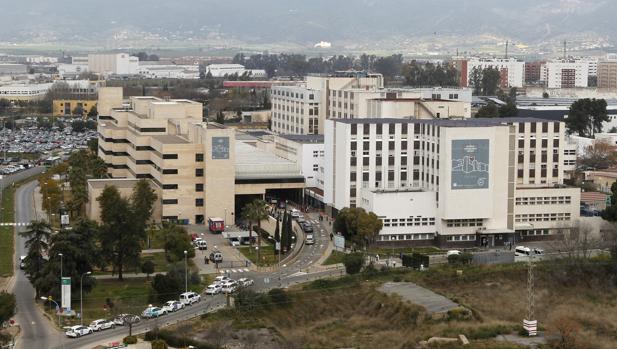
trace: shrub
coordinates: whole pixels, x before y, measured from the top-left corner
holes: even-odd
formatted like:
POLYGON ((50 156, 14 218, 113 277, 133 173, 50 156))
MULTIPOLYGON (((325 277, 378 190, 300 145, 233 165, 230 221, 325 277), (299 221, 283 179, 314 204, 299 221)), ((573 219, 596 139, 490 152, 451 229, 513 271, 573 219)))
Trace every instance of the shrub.
POLYGON ((213 349, 217 348, 217 347, 209 343, 192 339, 190 338, 177 336, 174 332, 167 330, 154 329, 145 333, 145 340, 153 343, 153 349, 154 349, 154 342, 161 339, 166 346, 163 348, 167 348, 167 344, 168 345, 179 348, 184 347, 191 345, 196 347, 200 349, 213 349))
POLYGON ((468 253, 463 253, 459 254, 455 254, 448 256, 448 263, 454 265, 464 265, 471 264, 473 258, 472 254, 468 253))
POLYGON ((448 318, 448 320, 468 320, 472 318, 472 312, 467 309, 463 307, 458 307, 447 312, 448 318))
POLYGON ((360 272, 363 266, 364 262, 364 256, 360 253, 352 253, 344 256, 343 261, 344 266, 347 273, 351 275, 356 274, 360 272))
POLYGON ((268 292, 269 297, 272 304, 278 306, 283 307, 289 305, 289 297, 286 291, 282 289, 278 288, 274 288, 268 292))
POLYGON ((243 311, 249 311, 262 310, 270 305, 270 300, 269 296, 264 294, 253 291, 252 290, 242 289, 234 296, 235 300, 235 305, 236 309, 243 311))
POLYGON ((123 339, 123 343, 128 345, 131 344, 136 344, 137 342, 138 341, 136 336, 128 336, 123 339))
POLYGON ((160 340, 156 340, 152 341, 152 349, 168 349, 168 347, 167 343, 163 340, 159 339, 160 340))

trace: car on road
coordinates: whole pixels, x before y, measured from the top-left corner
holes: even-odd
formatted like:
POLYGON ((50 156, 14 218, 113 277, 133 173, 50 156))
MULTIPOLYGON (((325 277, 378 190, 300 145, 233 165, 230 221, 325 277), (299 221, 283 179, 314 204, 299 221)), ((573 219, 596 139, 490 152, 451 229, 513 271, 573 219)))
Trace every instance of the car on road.
POLYGON ((197 240, 196 240, 194 244, 196 245, 194 246, 200 250, 207 250, 207 242, 205 240, 201 239, 197 240))
POLYGON ((131 321, 132 323, 136 323, 140 321, 141 320, 139 316, 130 314, 121 314, 116 316, 113 320, 114 323, 119 326, 123 326, 127 324, 127 321, 131 321))
POLYGON ((159 307, 157 307, 149 306, 149 307, 145 309, 142 313, 142 317, 147 318, 156 318, 167 314, 167 312, 163 309, 159 307))
POLYGON ((21 256, 20 257, 20 261, 19 266, 21 270, 22 268, 22 271, 25 267, 25 261, 26 257, 27 256, 23 255, 21 256))
POLYGON ((104 319, 97 319, 99 320, 95 320, 90 323, 89 328, 93 331, 98 331, 115 328, 115 322, 104 319))
POLYGON ((290 216, 294 219, 296 219, 300 217, 300 211, 299 211, 296 209, 292 209, 290 213, 290 216))
POLYGON ((221 293, 222 287, 221 285, 217 283, 213 283, 206 288, 205 293, 207 295, 215 295, 221 293))
POLYGON ((168 313, 174 312, 179 310, 183 309, 185 305, 179 301, 173 300, 174 301, 170 301, 166 302, 162 309, 168 313))
POLYGON ((238 288, 238 282, 237 282, 233 280, 230 280, 221 285, 222 288, 221 291, 226 294, 235 292, 238 288))
POLYGON ((254 280, 246 278, 239 278, 237 282, 240 287, 249 287, 254 285, 254 280))
POLYGON ((214 251, 210 253, 209 259, 214 263, 222 263, 223 261, 223 257, 221 252, 219 251, 214 251))
POLYGON ((313 231, 313 227, 310 223, 306 222, 301 225, 302 228, 305 233, 312 233, 313 231))
POLYGON ((65 333, 66 336, 72 338, 76 338, 87 335, 93 333, 92 329, 88 327, 80 325, 76 325, 68 328, 65 333))
POLYGON ((180 295, 180 302, 184 303, 186 305, 191 305, 200 301, 201 301, 201 296, 198 294, 194 292, 186 292, 181 294, 180 295))
POLYGON ((233 238, 229 239, 231 246, 235 247, 239 247, 241 244, 239 239, 237 238, 233 238))
POLYGON ((221 284, 226 282, 230 280, 231 280, 228 276, 220 275, 216 277, 215 278, 213 283, 216 284, 221 284))

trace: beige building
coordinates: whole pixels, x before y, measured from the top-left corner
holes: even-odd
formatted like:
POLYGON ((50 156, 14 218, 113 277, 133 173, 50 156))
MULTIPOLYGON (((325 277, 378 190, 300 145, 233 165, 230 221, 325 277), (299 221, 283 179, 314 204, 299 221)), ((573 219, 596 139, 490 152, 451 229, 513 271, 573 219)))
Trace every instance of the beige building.
POLYGON ((180 220, 187 223, 204 223, 208 218, 221 217, 229 224, 233 224, 239 200, 243 200, 242 196, 265 198, 270 192, 282 195, 292 195, 304 187, 304 180, 296 164, 282 159, 277 163, 273 162, 279 159, 274 155, 236 140, 234 130, 215 123, 203 123, 202 118, 202 104, 187 100, 164 100, 152 97, 132 97, 128 103, 124 102, 115 88, 104 88, 99 95, 100 114, 99 121, 99 156, 108 164, 110 179, 90 184, 90 207, 88 211, 93 219, 99 219, 96 199, 97 189, 109 185, 129 186, 132 182, 124 179, 149 179, 158 192, 160 207, 155 217, 173 221, 180 220))
POLYGON ((601 60, 598 64, 598 69, 597 84, 599 89, 600 88, 617 89, 617 59, 609 59, 605 60, 601 60))

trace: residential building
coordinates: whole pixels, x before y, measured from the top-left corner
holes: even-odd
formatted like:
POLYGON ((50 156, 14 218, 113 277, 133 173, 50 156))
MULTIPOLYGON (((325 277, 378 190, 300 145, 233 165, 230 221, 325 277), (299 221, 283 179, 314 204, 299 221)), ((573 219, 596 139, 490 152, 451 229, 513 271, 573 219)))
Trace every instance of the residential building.
POLYGON ((154 220, 180 221, 186 223, 202 223, 211 217, 223 217, 227 224, 233 223, 240 203, 274 193, 278 196, 296 200, 301 197, 305 179, 295 163, 236 139, 236 130, 214 123, 206 123, 202 121, 203 104, 187 100, 165 100, 153 97, 131 97, 127 104, 122 98, 121 91, 116 88, 102 88, 99 92, 99 156, 106 162, 111 179, 89 182, 90 201, 88 210, 89 218, 99 219, 99 208, 96 200, 97 190, 105 185, 130 185, 123 179, 147 179, 152 183, 160 202, 160 208, 154 212, 154 220))
MULTIPOLYGON (((111 54, 88 54, 88 71, 94 73, 106 75, 132 75, 137 74, 139 64, 139 60, 137 57, 131 56, 127 53, 115 53, 111 54)), ((83 61, 79 60, 79 65, 83 64, 83 61)))
POLYGON ((588 87, 590 61, 573 59, 569 59, 567 60, 557 60, 546 62, 541 69, 541 76, 540 80, 544 82, 548 88, 565 88, 588 87))
POLYGON ((610 56, 598 62, 598 87, 608 89, 617 89, 617 56, 610 56), (611 59, 610 57, 616 57, 611 59))
POLYGON ((525 62, 525 83, 530 84, 536 83, 540 81, 541 77, 541 70, 542 66, 547 62, 541 61, 533 61, 531 62, 525 62))
POLYGON ((327 213, 333 217, 344 207, 361 207, 374 212, 384 221, 384 227, 376 241, 382 244, 469 246, 477 245, 494 246, 523 241, 552 238, 574 224, 579 215, 580 189, 563 186, 564 170, 565 124, 548 120, 513 118, 450 120, 437 119, 429 120, 385 118, 381 119, 331 119, 326 121, 324 172, 324 201, 327 213))
POLYGON ((513 87, 520 88, 524 86, 525 72, 525 63, 514 58, 479 58, 475 57, 467 58, 454 57, 454 63, 461 75, 460 82, 460 87, 469 87, 473 86, 473 82, 471 80, 471 75, 474 70, 483 70, 487 68, 492 68, 497 69, 500 73, 500 82, 499 84, 501 88, 509 88, 513 87))

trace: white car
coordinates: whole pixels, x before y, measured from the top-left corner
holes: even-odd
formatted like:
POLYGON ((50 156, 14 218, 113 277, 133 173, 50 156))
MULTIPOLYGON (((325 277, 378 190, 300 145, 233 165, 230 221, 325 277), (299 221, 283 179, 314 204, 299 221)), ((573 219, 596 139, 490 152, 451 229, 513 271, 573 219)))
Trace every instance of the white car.
POLYGON ((237 281, 239 286, 242 287, 246 287, 253 286, 254 284, 254 280, 246 278, 242 278, 237 281))
POLYGON ((90 328, 85 326, 77 325, 78 326, 73 326, 69 328, 68 329, 65 333, 66 336, 72 338, 76 338, 93 333, 93 330, 90 328))
POLYGON ((198 294, 194 292, 186 292, 181 294, 180 295, 180 302, 184 303, 186 305, 191 305, 200 301, 202 297, 198 294))
POLYGON ((21 270, 22 268, 22 271, 25 267, 25 261, 26 257, 27 256, 23 255, 21 256, 20 257, 20 261, 19 266, 21 270))
POLYGON ((448 252, 447 250, 446 256, 448 257, 452 255, 461 255, 461 251, 459 250, 449 250, 448 252))
POLYGON ((141 320, 139 316, 130 314, 120 314, 115 317, 113 321, 116 325, 120 326, 124 326, 129 321, 133 323, 137 323, 141 320))
POLYGON ((89 328, 93 331, 99 331, 108 329, 113 328, 115 328, 115 324, 114 322, 103 319, 97 319, 99 320, 95 320, 90 323, 89 328))
POLYGON ((216 284, 222 284, 226 282, 231 281, 231 279, 227 276, 216 276, 213 283, 216 284))
POLYGON ((205 294, 210 295, 215 295, 221 293, 222 288, 220 284, 216 283, 213 283, 206 288, 205 294))
POLYGON ((169 313, 172 312, 174 312, 180 310, 184 308, 185 304, 182 303, 178 301, 172 300, 174 301, 169 301, 161 308, 165 311, 169 313))
POLYGON ((222 283, 222 287, 221 291, 224 293, 232 293, 236 291, 238 287, 238 283, 236 281, 232 280, 231 280, 227 282, 223 284, 222 283))

